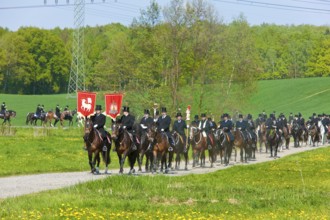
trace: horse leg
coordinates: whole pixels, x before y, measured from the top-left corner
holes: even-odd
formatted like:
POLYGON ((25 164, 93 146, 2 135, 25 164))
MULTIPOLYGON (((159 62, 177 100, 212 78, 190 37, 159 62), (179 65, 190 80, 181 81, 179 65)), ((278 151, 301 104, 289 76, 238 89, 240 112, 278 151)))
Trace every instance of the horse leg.
POLYGON ((185 170, 188 170, 188 165, 187 167, 188 163, 188 152, 184 152, 185 164, 185 170))
POLYGON ((180 159, 180 155, 177 151, 175 161, 175 170, 178 170, 179 169, 180 159))
POLYGON ((93 163, 92 152, 90 151, 88 151, 88 155, 89 163, 91 169, 91 173, 94 173, 95 169, 95 167, 93 163))
POLYGON ((162 157, 163 159, 162 166, 162 168, 164 164, 165 168, 164 173, 168 173, 169 171, 168 167, 169 168, 167 165, 167 157, 166 152, 164 152, 162 157))
POLYGON ((138 171, 141 172, 142 172, 142 163, 145 152, 143 149, 142 149, 139 155, 138 156, 138 164, 139 168, 138 171))
POLYGON ((174 151, 170 151, 169 153, 168 168, 171 169, 172 169, 172 162, 174 155, 174 151))

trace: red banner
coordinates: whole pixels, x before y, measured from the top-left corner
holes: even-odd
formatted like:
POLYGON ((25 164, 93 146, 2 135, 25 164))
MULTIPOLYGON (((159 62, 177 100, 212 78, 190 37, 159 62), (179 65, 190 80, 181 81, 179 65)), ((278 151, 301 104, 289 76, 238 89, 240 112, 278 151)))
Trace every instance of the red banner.
POLYGON ((106 115, 110 117, 114 120, 116 119, 116 118, 120 113, 121 106, 122 104, 123 94, 106 94, 105 97, 105 107, 106 115))
POLYGON ((77 112, 86 117, 94 113, 94 111, 96 100, 96 93, 90 92, 77 92, 77 112))

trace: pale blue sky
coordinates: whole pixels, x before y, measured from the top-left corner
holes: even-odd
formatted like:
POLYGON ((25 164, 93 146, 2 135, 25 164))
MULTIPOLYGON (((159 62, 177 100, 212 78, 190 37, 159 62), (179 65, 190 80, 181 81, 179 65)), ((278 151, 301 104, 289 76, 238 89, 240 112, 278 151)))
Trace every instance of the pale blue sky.
MULTIPOLYGON (((219 17, 223 19, 226 23, 230 22, 242 12, 252 26, 264 23, 271 23, 283 25, 298 25, 302 24, 321 25, 326 25, 330 26, 330 0, 208 0, 215 7, 219 17)), ((56 27, 64 28, 67 27, 73 28, 73 6, 66 5, 67 0, 57 0, 59 5, 65 6, 55 6, 55 0, 46 0, 48 7, 44 7, 44 0, 0 0, 0 27, 6 27, 14 31, 23 26, 32 26, 49 29, 56 27), (11 8, 22 6, 24 8, 11 8), (31 6, 39 6, 37 7, 30 7, 31 6)), ((127 25, 131 24, 133 18, 140 16, 140 9, 144 9, 150 4, 150 0, 105 0, 105 4, 102 0, 94 0, 94 4, 91 4, 91 0, 85 0, 87 4, 86 7, 85 24, 91 26, 102 25, 110 23, 117 22, 127 25)), ((156 0, 160 5, 164 6, 169 4, 170 0, 156 0)), ((68 0, 72 5, 75 0, 68 0)))

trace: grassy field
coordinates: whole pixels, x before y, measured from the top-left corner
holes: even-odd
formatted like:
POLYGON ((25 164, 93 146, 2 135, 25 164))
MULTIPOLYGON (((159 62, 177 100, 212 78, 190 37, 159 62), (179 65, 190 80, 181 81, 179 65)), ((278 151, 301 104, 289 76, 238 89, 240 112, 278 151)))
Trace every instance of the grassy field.
MULTIPOLYGON (((305 118, 314 113, 325 113, 330 114, 330 105, 328 105, 328 98, 330 95, 330 77, 323 78, 315 78, 293 79, 280 80, 258 81, 258 91, 250 98, 248 105, 242 107, 241 111, 245 114, 250 113, 254 115, 254 119, 263 109, 268 113, 275 111, 279 114, 282 112, 287 115, 291 112, 296 113, 301 112, 305 118)), ((5 101, 7 105, 8 109, 12 109, 17 111, 17 117, 13 119, 12 124, 20 126, 25 125, 27 112, 35 112, 37 104, 44 104, 46 110, 54 109, 58 103, 62 109, 68 104, 70 109, 76 109, 76 98, 67 98, 67 94, 55 95, 14 95, 0 94, 0 102, 5 101)), ((205 96, 205 102, 209 104, 212 109, 219 109, 219 112, 213 112, 217 117, 221 114, 220 109, 212 104, 214 97, 221 97, 221 94, 218 94, 216 87, 213 86, 208 89, 208 95, 205 96)), ((135 106, 138 110, 131 108, 131 110, 140 113, 136 117, 142 116, 143 109, 147 107, 135 102, 134 94, 128 94, 124 99, 123 103, 130 99, 131 106, 135 106)), ((181 106, 192 105, 192 115, 196 114, 197 104, 191 100, 198 100, 197 94, 192 94, 192 99, 182 100, 181 106)), ((104 106, 104 99, 102 93, 98 93, 97 104, 104 106)), ((176 110, 170 110, 174 115, 176 110)), ((69 124, 66 121, 65 125, 69 124)))
POLYGON ((191 175, 179 177, 174 177, 162 175, 150 176, 111 176, 105 179, 81 184, 67 188, 7 199, 0 201, 1 206, 0 219, 7 219, 330 219, 329 207, 330 203, 330 149, 329 147, 290 156, 270 162, 246 166, 235 166, 231 168, 203 175, 191 175))
MULTIPOLYGON (((0 159, 1 163, 0 168, 0 177, 3 176, 17 175, 37 173, 58 172, 79 171, 85 171, 89 170, 87 152, 82 149, 83 145, 83 128, 78 128, 64 129, 60 128, 56 129, 48 128, 19 128, 11 128, 10 132, 16 134, 13 136, 0 136, 1 149, 0 154, 0 159)), ((111 156, 112 162, 110 166, 112 169, 119 167, 118 158, 116 152, 111 152, 111 156)), ((102 162, 100 166, 104 170, 104 165, 102 162)))

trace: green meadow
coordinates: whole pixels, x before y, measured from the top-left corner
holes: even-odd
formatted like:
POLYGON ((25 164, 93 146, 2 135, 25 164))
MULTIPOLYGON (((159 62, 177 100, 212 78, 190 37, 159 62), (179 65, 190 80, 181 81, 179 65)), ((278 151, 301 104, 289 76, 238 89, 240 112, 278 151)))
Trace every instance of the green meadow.
MULTIPOLYGON (((325 113, 330 114, 330 105, 328 105, 328 98, 330 95, 330 77, 322 77, 318 78, 308 78, 258 81, 258 85, 257 92, 250 97, 247 104, 243 106, 238 110, 244 114, 250 113, 255 117, 264 110, 268 113, 275 111, 279 114, 281 112, 287 115, 291 112, 295 114, 301 112, 304 117, 308 117, 313 113, 325 113)), ((43 104, 46 110, 54 110, 58 103, 62 109, 68 104, 71 110, 76 108, 76 98, 68 98, 66 94, 54 95, 16 95, 0 94, 0 102, 5 101, 8 108, 17 111, 17 117, 12 120, 12 125, 19 126, 25 125, 27 113, 35 111, 38 104, 43 104)), ((204 97, 205 101, 211 109, 219 109, 219 112, 212 112, 216 117, 216 122, 222 111, 218 106, 215 106, 214 98, 222 98, 214 85, 207 87, 207 93, 204 97)), ((136 94, 127 93, 124 97, 123 103, 134 103, 137 109, 132 109, 137 118, 142 116, 144 108, 150 108, 153 106, 143 106, 142 102, 133 100, 140 100, 140 98, 135 96, 136 94)), ((193 93, 191 98, 182 100, 181 106, 186 106, 191 105, 192 109, 192 115, 197 114, 197 104, 192 100, 199 100, 198 93, 193 93)), ((104 100, 103 93, 99 92, 97 98, 97 104, 104 106, 104 100)), ((182 88, 182 94, 192 93, 188 88, 182 88)), ((175 110, 170 110, 174 115, 175 110)), ((65 126, 68 126, 68 122, 65 122, 65 126)), ((244 100, 246 97, 242 97, 244 100)))
POLYGON ((328 147, 289 156, 269 162, 247 166, 234 166, 228 169, 202 175, 192 175, 173 177, 166 175, 142 176, 134 176, 122 175, 110 176, 104 179, 76 185, 71 187, 0 200, 1 207, 0 218, 5 219, 316 219, 330 219, 330 148, 328 147))

